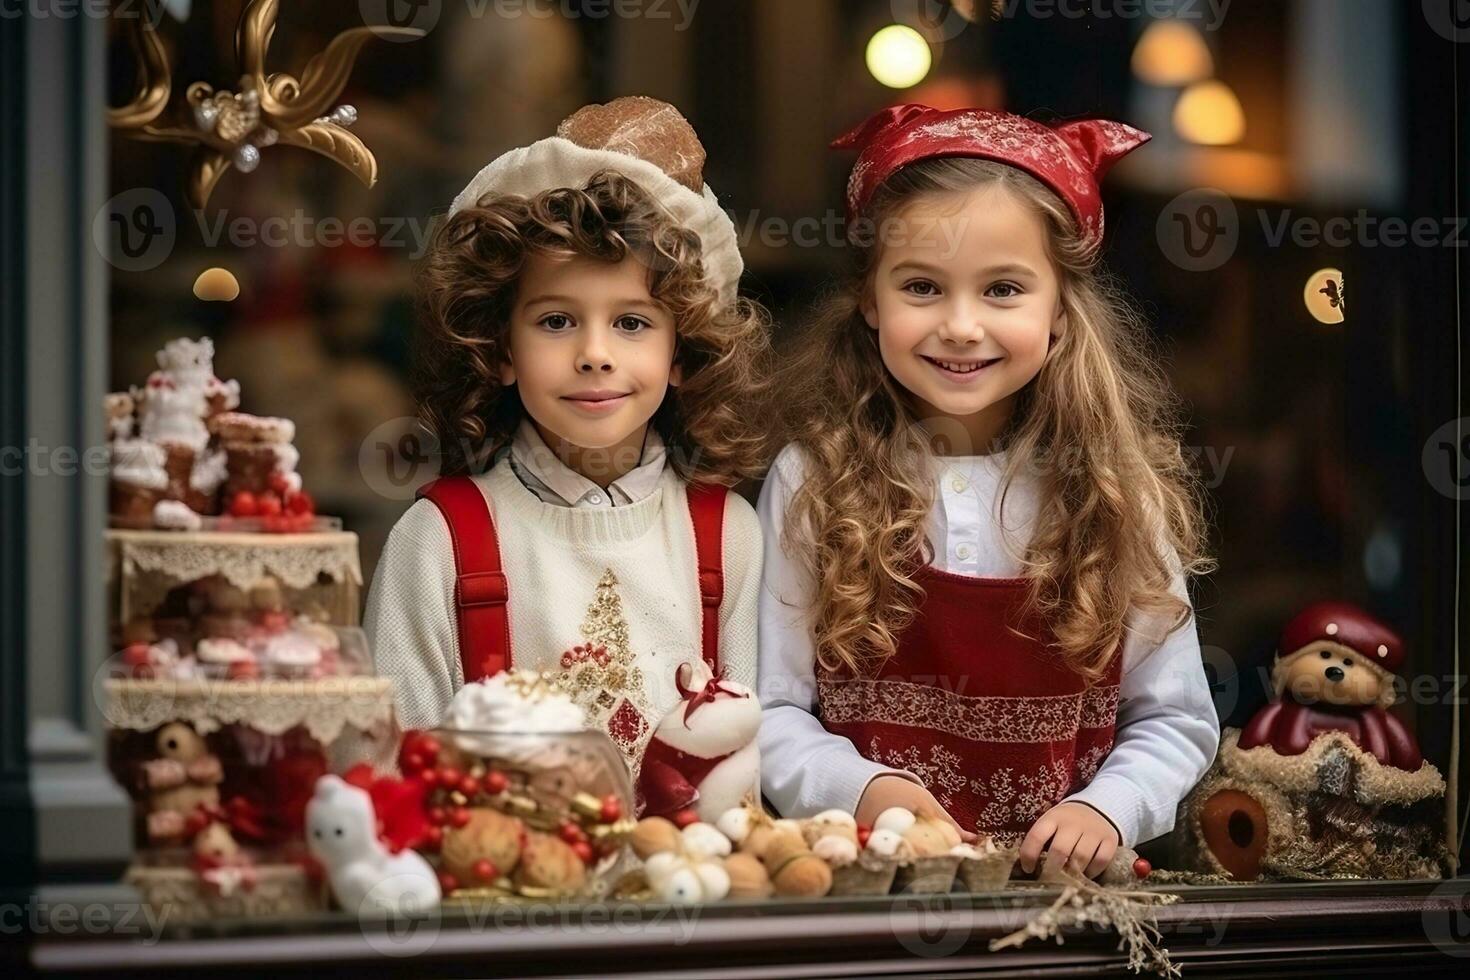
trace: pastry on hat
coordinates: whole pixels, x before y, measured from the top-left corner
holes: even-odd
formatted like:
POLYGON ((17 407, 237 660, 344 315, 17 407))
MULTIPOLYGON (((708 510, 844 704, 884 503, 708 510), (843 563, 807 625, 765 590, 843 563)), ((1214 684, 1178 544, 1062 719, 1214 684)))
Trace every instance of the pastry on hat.
POLYGON ((556 135, 587 149, 612 151, 637 157, 655 165, 683 186, 698 194, 702 190, 705 151, 692 127, 672 105, 644 96, 617 98, 609 103, 584 106, 559 124, 556 135))
POLYGON ((743 267, 734 225, 703 177, 705 150, 687 121, 674 106, 645 96, 631 96, 579 109, 559 125, 556 135, 507 152, 483 168, 456 197, 448 210, 451 216, 493 194, 531 197, 550 189, 583 188, 598 172, 614 170, 638 185, 651 199, 659 203, 680 226, 694 232, 700 240, 705 273, 723 305, 734 301, 743 267))

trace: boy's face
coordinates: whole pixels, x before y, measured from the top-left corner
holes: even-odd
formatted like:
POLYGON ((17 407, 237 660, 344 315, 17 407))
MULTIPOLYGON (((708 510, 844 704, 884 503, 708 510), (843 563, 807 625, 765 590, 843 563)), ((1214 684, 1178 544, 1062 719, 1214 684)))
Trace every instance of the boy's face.
POLYGON ((633 256, 616 263, 579 256, 557 257, 533 254, 528 259, 520 277, 508 336, 509 362, 501 368, 502 383, 518 385, 521 401, 545 441, 555 450, 594 449, 613 459, 625 448, 636 456, 643 443, 647 426, 669 388, 682 380, 674 361, 676 330, 673 316, 649 294, 647 267, 633 256))
POLYGON ((988 441, 1003 428, 1017 393, 1039 373, 1048 353, 1051 335, 1061 332, 1063 322, 1059 281, 1047 254, 1043 222, 1004 189, 989 187, 965 193, 926 195, 899 214, 892 233, 886 233, 863 315, 876 332, 884 365, 931 416, 955 420, 975 443, 964 455, 989 451, 988 441))

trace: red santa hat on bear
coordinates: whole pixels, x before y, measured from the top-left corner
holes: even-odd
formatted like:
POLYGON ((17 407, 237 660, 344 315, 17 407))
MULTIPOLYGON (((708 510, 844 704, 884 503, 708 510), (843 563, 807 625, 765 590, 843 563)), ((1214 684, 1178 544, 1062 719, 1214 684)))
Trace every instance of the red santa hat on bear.
POLYGON ((1395 701, 1392 677, 1404 663, 1406 650, 1403 640, 1391 627, 1354 605, 1339 601, 1321 601, 1309 605, 1289 621, 1282 632, 1272 676, 1277 696, 1290 685, 1320 672, 1307 667, 1311 658, 1320 661, 1324 693, 1350 685, 1357 668, 1373 680, 1371 686, 1377 688, 1376 697, 1365 699, 1360 694, 1353 699, 1359 703, 1368 699, 1387 707, 1395 701))

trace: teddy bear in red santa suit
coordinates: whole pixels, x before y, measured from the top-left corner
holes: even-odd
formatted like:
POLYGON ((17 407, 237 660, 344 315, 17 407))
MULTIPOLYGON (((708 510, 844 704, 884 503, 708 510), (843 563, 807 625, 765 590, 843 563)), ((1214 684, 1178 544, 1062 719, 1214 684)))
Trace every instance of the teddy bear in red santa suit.
POLYGON ((671 816, 692 807, 700 820, 712 823, 725 811, 755 797, 759 783, 759 749, 757 739, 762 715, 759 701, 748 687, 710 674, 703 661, 681 664, 676 671, 676 683, 682 699, 659 723, 645 751, 636 787, 641 816, 671 816))
POLYGON ((1245 750, 1266 744, 1282 755, 1301 755, 1318 735, 1332 731, 1345 732, 1355 744, 1383 764, 1412 772, 1419 770, 1424 760, 1415 739, 1403 724, 1385 709, 1394 702, 1393 677, 1407 655, 1402 639, 1389 627, 1352 604, 1325 600, 1309 606, 1292 619, 1284 629, 1272 675, 1276 698, 1253 717, 1240 736, 1239 747, 1245 750))

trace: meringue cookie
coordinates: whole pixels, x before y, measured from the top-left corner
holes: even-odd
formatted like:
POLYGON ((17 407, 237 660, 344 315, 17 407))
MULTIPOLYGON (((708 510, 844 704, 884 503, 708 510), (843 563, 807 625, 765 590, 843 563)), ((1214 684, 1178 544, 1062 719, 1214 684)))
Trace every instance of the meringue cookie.
POLYGON ((713 825, 702 822, 694 822, 683 828, 681 835, 686 854, 707 857, 726 857, 732 852, 731 840, 713 825))
POLYGON ((202 517, 181 501, 173 500, 162 500, 155 504, 152 514, 152 520, 155 528, 188 531, 196 531, 202 528, 202 517))
POLYGON ((857 860, 858 852, 857 845, 851 839, 830 835, 819 838, 812 847, 812 852, 834 867, 841 867, 852 863, 857 860))
POLYGON ((914 825, 917 819, 911 811, 902 807, 890 807, 879 814, 873 825, 873 830, 891 830, 901 835, 914 825))
POLYGON ((206 664, 230 664, 254 660, 254 655, 245 646, 234 640, 226 638, 212 638, 199 641, 195 647, 195 654, 199 662, 206 664))
POLYGON ((912 846, 898 833, 889 829, 873 830, 868 838, 867 849, 881 856, 903 859, 911 858, 913 854, 912 846))
POLYGON ((315 666, 321 661, 321 649, 306 636, 298 632, 291 631, 271 638, 265 646, 264 661, 271 666, 290 668, 307 668, 315 666))
POLYGON ((731 841, 738 845, 744 842, 749 835, 753 825, 753 813, 746 807, 740 806, 728 809, 718 817, 715 825, 718 830, 731 841))

